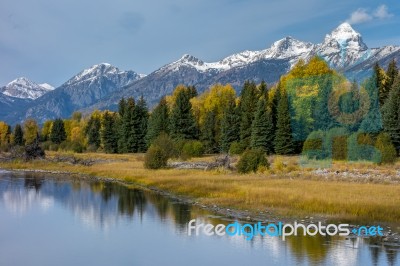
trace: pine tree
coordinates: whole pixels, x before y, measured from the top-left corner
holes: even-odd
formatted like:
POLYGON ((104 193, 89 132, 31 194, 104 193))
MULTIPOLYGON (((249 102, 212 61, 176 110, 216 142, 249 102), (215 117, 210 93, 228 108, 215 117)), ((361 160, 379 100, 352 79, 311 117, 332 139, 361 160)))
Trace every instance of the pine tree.
POLYGON ((14 129, 14 145, 16 145, 20 146, 24 145, 23 131, 21 126, 20 124, 16 124, 16 125, 14 129))
POLYGON ((217 110, 207 111, 204 123, 202 127, 201 134, 201 139, 204 143, 206 153, 214 153, 218 151, 218 144, 216 139, 217 133, 217 126, 216 128, 217 116, 216 118, 217 113, 216 111, 217 110))
POLYGON ((265 151, 265 152, 272 153, 273 149, 274 131, 271 111, 267 109, 266 102, 265 98, 261 98, 258 103, 255 118, 252 125, 251 144, 251 149, 255 149, 259 148, 265 151))
POLYGON ((136 145, 137 147, 136 152, 145 152, 147 149, 146 137, 147 133, 148 123, 148 110, 147 105, 143 97, 143 95, 139 100, 136 106, 135 111, 135 118, 133 122, 135 130, 136 145))
POLYGON ((122 117, 123 117, 125 113, 127 103, 125 99, 126 98, 122 98, 119 102, 118 107, 118 112, 121 118, 122 117))
MULTIPOLYGON (((364 117, 359 126, 359 131, 366 133, 371 133, 375 134, 379 133, 382 129, 382 118, 379 106, 379 97, 378 92, 375 86, 376 82, 375 80, 376 76, 374 75, 365 82, 365 88, 368 94, 369 98, 370 104, 368 112, 364 117)), ((357 108, 358 110, 358 105, 357 108)))
POLYGON ((156 107, 152 112, 149 118, 148 124, 148 128, 146 138, 147 146, 148 144, 149 147, 153 140, 157 138, 161 133, 165 133, 168 134, 169 132, 169 114, 167 102, 165 97, 163 97, 160 101, 158 105, 156 107))
POLYGON ((383 127, 385 132, 388 133, 391 138, 391 140, 398 153, 400 150, 400 78, 397 77, 389 94, 389 96, 383 108, 383 127))
POLYGON ((258 99, 259 93, 256 84, 253 82, 245 81, 240 97, 240 109, 241 113, 240 134, 240 139, 242 147, 246 148, 250 146, 251 132, 251 127, 253 122, 254 116, 257 106, 258 99))
POLYGON ((118 152, 121 153, 127 152, 127 145, 126 141, 127 141, 126 133, 125 120, 127 101, 123 98, 119 101, 118 108, 118 113, 119 115, 117 120, 118 148, 118 152))
POLYGON ((192 106, 190 100, 191 93, 189 93, 187 89, 186 89, 179 92, 176 98, 176 100, 172 109, 170 120, 170 134, 173 139, 198 139, 198 131, 196 122, 192 112, 192 106))
POLYGON ((389 92, 390 91, 394 83, 394 82, 399 75, 399 70, 397 67, 396 62, 394 59, 389 63, 387 72, 386 73, 387 77, 386 88, 389 92))
POLYGON ((187 88, 189 96, 190 99, 198 96, 198 93, 196 88, 194 87, 196 86, 188 86, 187 88))
POLYGON ((92 114, 85 129, 85 133, 87 137, 88 141, 88 144, 92 146, 97 149, 98 147, 99 149, 101 141, 100 136, 100 132, 101 122, 99 117, 97 116, 99 115, 94 115, 92 114))
POLYGON ((273 96, 273 97, 271 100, 271 111, 273 120, 274 130, 276 130, 278 113, 278 106, 280 98, 280 93, 282 88, 281 82, 278 82, 277 87, 276 85, 275 90, 273 96))
POLYGON ((293 142, 291 124, 291 120, 289 111, 288 98, 286 93, 283 87, 280 93, 279 101, 277 109, 277 121, 275 134, 274 145, 274 149, 277 154, 290 154, 294 152, 294 146, 293 142))
POLYGON ((236 105, 234 100, 229 102, 229 103, 223 112, 221 123, 221 136, 220 143, 222 151, 227 152, 229 151, 231 143, 235 141, 239 141, 240 137, 239 135, 240 123, 240 118, 239 109, 236 105))
POLYGON ((101 130, 101 139, 103 144, 104 152, 109 153, 116 153, 118 150, 118 139, 117 132, 118 128, 116 126, 117 121, 116 120, 116 115, 107 111, 106 110, 104 114, 103 114, 101 130))
POLYGON ((379 93, 379 102, 381 107, 383 106, 388 96, 389 91, 387 87, 385 85, 386 81, 385 78, 385 74, 384 70, 380 67, 378 63, 377 62, 374 66, 374 73, 376 77, 375 82, 376 80, 376 88, 378 89, 379 93))
POLYGON ((334 76, 332 75, 325 75, 321 77, 321 79, 318 94, 313 116, 314 116, 314 124, 313 131, 321 130, 326 131, 338 125, 333 117, 330 113, 328 109, 328 104, 331 94, 333 86, 333 82, 334 76))
POLYGON ((268 103, 268 90, 267 83, 263 80, 262 80, 259 86, 259 90, 260 98, 265 98, 267 101, 268 103))
POLYGON ((66 133, 63 120, 59 118, 60 119, 55 119, 52 125, 50 135, 50 140, 54 143, 59 144, 65 140, 66 140, 66 133))
POLYGON ((124 113, 123 122, 123 127, 122 131, 124 144, 123 145, 123 152, 125 152, 132 153, 137 151, 136 130, 134 127, 135 115, 136 104, 134 99, 135 98, 131 97, 127 99, 127 101, 124 113))

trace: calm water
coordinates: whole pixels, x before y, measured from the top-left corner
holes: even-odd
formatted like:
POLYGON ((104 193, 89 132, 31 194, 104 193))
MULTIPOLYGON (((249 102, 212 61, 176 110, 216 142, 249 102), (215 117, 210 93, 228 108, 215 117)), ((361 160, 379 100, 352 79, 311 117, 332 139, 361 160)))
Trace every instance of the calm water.
POLYGON ((240 236, 232 237, 208 236, 188 236, 186 230, 187 222, 194 218, 217 224, 224 221, 207 212, 153 193, 137 189, 129 189, 118 184, 77 180, 68 180, 46 175, 0 173, 0 265, 174 265, 336 265, 400 265, 400 248, 375 245, 369 239, 351 239, 320 237, 294 237, 283 241, 274 237, 255 238, 249 241, 240 236))

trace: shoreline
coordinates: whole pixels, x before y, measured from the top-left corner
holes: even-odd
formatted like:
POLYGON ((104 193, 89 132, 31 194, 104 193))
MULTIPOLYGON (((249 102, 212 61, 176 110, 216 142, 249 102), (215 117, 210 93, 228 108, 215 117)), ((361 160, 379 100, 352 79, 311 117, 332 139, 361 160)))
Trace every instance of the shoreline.
MULTIPOLYGON (((158 194, 173 200, 193 206, 207 211, 227 221, 238 221, 242 223, 252 223, 261 222, 264 224, 281 222, 288 223, 300 222, 307 225, 308 224, 321 222, 322 225, 327 225, 328 223, 340 220, 338 217, 333 217, 317 214, 313 214, 303 217, 281 217, 275 214, 271 211, 259 212, 226 208, 214 204, 208 205, 202 204, 192 198, 174 194, 172 192, 160 189, 154 186, 148 186, 135 182, 117 179, 109 177, 93 176, 83 173, 64 171, 47 170, 39 169, 20 169, 4 168, 0 167, 0 172, 23 173, 51 174, 59 176, 65 176, 64 179, 74 178, 92 181, 109 182, 116 183, 120 185, 129 187, 132 186, 158 194)), ((400 236, 399 232, 393 232, 389 223, 383 223, 384 232, 384 236, 374 237, 367 236, 362 238, 371 238, 375 239, 377 243, 390 246, 400 246, 400 236)), ((349 229, 357 228, 361 225, 350 224, 349 229)), ((359 236, 353 235, 349 235, 348 238, 356 238, 359 236)))

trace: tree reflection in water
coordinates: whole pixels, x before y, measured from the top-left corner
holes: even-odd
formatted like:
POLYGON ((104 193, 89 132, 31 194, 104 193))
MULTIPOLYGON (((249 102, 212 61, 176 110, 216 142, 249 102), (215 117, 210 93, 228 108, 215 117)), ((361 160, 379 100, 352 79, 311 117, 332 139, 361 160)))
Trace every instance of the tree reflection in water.
MULTIPOLYGON (((208 212, 191 205, 151 191, 122 185, 117 183, 65 178, 55 178, 41 174, 25 174, 23 175, 16 175, 13 182, 0 182, 0 197, 6 198, 15 205, 19 202, 24 203, 30 200, 38 200, 38 197, 49 198, 66 206, 78 215, 82 215, 86 219, 90 219, 90 223, 99 225, 100 227, 118 222, 119 218, 127 218, 131 220, 141 219, 145 216, 151 216, 164 222, 172 222, 180 233, 186 232, 188 222, 192 219, 201 217, 204 222, 215 224, 222 223, 226 225, 229 221, 214 217, 208 212), (36 197, 22 198, 21 189, 30 191, 34 190, 36 197)), ((350 238, 346 240, 342 238, 316 235, 312 237, 300 235, 293 237, 289 237, 284 241, 278 241, 283 250, 287 250, 292 253, 298 264, 306 264, 317 265, 325 263, 327 259, 336 253, 337 257, 344 258, 348 261, 352 259, 357 263, 358 250, 363 243, 369 246, 365 249, 369 254, 369 262, 375 265, 380 265, 384 261, 390 265, 395 265, 398 260, 399 248, 386 246, 376 239, 350 238)), ((243 240, 252 245, 268 246, 268 242, 278 240, 266 237, 262 238, 255 238, 251 241, 243 240)), ((31 205, 25 203, 25 207, 31 205)))

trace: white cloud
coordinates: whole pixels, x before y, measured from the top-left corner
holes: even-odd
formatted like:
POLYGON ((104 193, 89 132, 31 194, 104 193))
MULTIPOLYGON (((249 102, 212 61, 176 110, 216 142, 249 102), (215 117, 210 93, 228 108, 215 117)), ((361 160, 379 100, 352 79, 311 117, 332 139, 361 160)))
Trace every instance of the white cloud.
POLYGON ((386 5, 382 5, 380 6, 375 10, 373 14, 374 16, 375 17, 380 19, 384 19, 389 18, 393 16, 393 14, 390 14, 388 11, 388 9, 386 5))
POLYGON ((349 19, 347 19, 347 22, 351 24, 358 24, 363 23, 369 21, 373 19, 373 16, 369 14, 368 13, 366 9, 360 8, 358 9, 352 13, 349 19))
POLYGON ((381 5, 371 12, 364 8, 360 8, 353 12, 352 12, 350 16, 346 21, 347 22, 351 24, 359 24, 367 22, 376 19, 386 19, 391 18, 394 14, 390 14, 386 5, 381 5))

